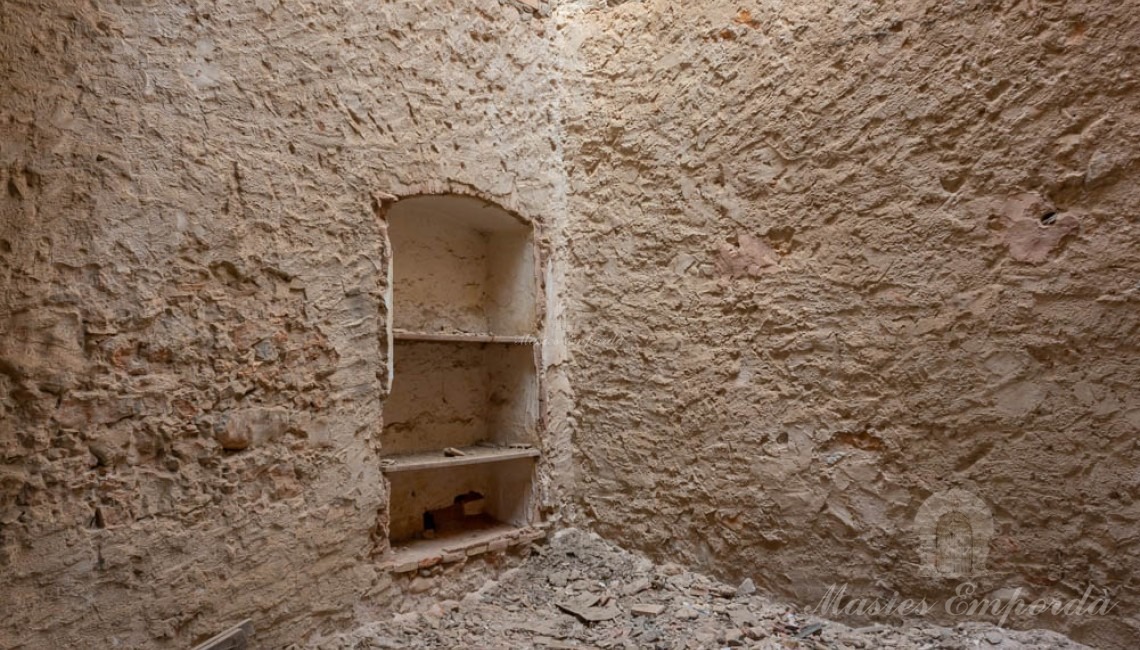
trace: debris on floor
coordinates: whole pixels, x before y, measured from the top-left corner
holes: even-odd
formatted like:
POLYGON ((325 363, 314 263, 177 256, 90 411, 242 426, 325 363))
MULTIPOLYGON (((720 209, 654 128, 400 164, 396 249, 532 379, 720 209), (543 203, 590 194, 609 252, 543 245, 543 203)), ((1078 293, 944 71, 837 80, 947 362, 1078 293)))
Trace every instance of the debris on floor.
POLYGON ((801 613, 793 606, 777 603, 757 593, 751 579, 736 587, 668 563, 661 566, 612 546, 591 533, 565 529, 551 536, 548 545, 534 547, 533 555, 522 564, 461 599, 438 602, 422 611, 405 613, 311 644, 323 650, 366 650, 426 648, 508 650, 528 649, 683 650, 734 648, 769 649, 844 650, 887 648, 937 650, 976 649, 1073 649, 1086 647, 1047 630, 1013 631, 982 623, 965 623, 949 628, 918 622, 901 626, 876 625, 854 628, 801 613))

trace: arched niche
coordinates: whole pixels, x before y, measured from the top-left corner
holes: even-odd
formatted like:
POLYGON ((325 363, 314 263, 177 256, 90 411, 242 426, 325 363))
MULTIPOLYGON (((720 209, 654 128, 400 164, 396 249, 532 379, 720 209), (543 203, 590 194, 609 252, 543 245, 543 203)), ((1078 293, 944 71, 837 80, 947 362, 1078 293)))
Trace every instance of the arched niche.
POLYGON ((389 537, 398 565, 435 558, 438 548, 458 544, 481 548, 483 542, 506 537, 516 539, 539 518, 534 496, 535 463, 539 456, 540 417, 538 281, 534 224, 481 199, 454 195, 432 195, 400 199, 386 212, 392 256, 392 384, 385 406, 381 445, 389 487, 389 537))
POLYGON ((431 195, 403 199, 394 204, 388 212, 388 230, 393 256, 393 326, 397 331, 435 334, 460 333, 505 336, 533 336, 537 330, 537 275, 533 225, 497 206, 476 198, 453 195, 431 195))

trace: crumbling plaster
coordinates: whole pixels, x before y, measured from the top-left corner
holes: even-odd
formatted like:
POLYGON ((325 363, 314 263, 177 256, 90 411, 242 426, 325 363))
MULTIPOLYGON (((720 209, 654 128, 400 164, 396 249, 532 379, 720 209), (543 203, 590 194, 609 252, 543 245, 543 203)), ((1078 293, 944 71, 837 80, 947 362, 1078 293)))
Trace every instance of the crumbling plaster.
POLYGON ((1140 127, 1140 5, 1087 2, 634 2, 581 16, 567 38, 580 63, 566 102, 570 282, 567 288, 579 502, 588 524, 620 543, 756 584, 806 605, 818 604, 828 585, 847 583, 856 595, 945 598, 961 580, 926 577, 914 519, 928 497, 957 487, 976 495, 992 510, 994 531, 978 592, 1021 586, 1026 597, 1079 597, 1087 584, 1107 588, 1120 605, 1110 617, 1036 618, 1095 646, 1127 645, 1140 636, 1137 616, 1140 502, 1140 358, 1137 354, 1140 248, 1136 245, 1140 127))
POLYGON ((392 196, 455 192, 486 199, 543 224, 557 218, 561 203, 560 143, 549 97, 558 83, 547 22, 501 2, 248 2, 132 3, 11 0, 0 11, 0 497, 1 645, 5 647, 184 647, 246 617, 254 618, 258 647, 280 647, 388 610, 400 596, 374 558, 386 546, 385 492, 378 456, 383 402, 388 386, 388 260, 383 217, 392 196))
POLYGON ((383 221, 392 197, 452 192, 488 199, 539 224, 544 277, 544 421, 540 497, 548 517, 590 526, 617 542, 812 603, 827 584, 937 594, 951 585, 923 578, 911 523, 930 494, 965 487, 992 507, 995 529, 985 586, 1020 583, 1040 594, 1068 594, 1087 581, 1112 588, 1123 609, 1111 619, 1037 621, 1105 646, 1136 635, 1137 485, 1136 222, 1138 20, 1135 3, 1049 2, 573 2, 554 7, 531 0, 414 3, 200 2, 178 5, 7 0, 0 19, 0 555, 3 646, 49 647, 182 647, 246 616, 256 619, 258 647, 278 647, 385 613, 403 596, 373 561, 386 542, 378 442, 389 379, 389 259, 383 221))

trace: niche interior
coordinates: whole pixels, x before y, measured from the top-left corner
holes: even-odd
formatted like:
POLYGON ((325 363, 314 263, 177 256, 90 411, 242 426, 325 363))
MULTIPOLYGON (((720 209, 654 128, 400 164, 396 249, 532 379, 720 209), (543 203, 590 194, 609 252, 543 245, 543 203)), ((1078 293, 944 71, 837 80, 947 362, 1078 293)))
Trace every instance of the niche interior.
POLYGON ((415 197, 398 201, 388 212, 388 230, 392 251, 392 388, 385 405, 381 443, 385 474, 390 484, 389 539, 393 552, 446 548, 449 543, 485 538, 538 523, 533 483, 540 431, 538 269, 533 225, 490 203, 474 198, 447 195, 415 197))

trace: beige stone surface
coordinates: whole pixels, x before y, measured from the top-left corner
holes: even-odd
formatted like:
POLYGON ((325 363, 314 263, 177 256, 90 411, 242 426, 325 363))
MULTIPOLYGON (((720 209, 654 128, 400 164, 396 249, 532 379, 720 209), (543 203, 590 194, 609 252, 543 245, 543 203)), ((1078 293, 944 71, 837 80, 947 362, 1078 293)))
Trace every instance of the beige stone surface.
POLYGON ((536 508, 548 519, 592 528, 616 542, 799 602, 818 602, 828 584, 943 596, 958 577, 932 577, 922 557, 938 555, 935 575, 975 571, 983 591, 1023 587, 1035 597, 1077 597, 1088 583, 1108 588, 1121 605, 1113 617, 1011 620, 1021 627, 1051 627, 1097 647, 1126 647, 1137 635, 1140 7, 1136 2, 685 2, 580 0, 290 3, 193 0, 182 4, 5 0, 0 8, 0 647, 189 647, 249 617, 256 648, 303 644, 387 615, 403 595, 377 558, 388 548, 387 488, 381 472, 383 405, 392 383, 390 312, 393 303, 385 217, 397 197, 448 192, 489 200, 537 225, 543 324, 536 508), (933 495, 969 491, 991 511, 992 519, 914 519, 933 495), (985 554, 958 536, 978 520, 994 526, 985 554))
POLYGON ((884 593, 943 595, 960 581, 925 577, 914 519, 929 496, 958 487, 977 495, 992 512, 994 529, 978 588, 1023 587, 1037 596, 1079 597, 1088 583, 1107 588, 1121 603, 1111 616, 1018 619, 1015 625, 1055 627, 1092 646, 1131 647, 1140 635, 1136 589, 1140 404, 1138 190, 1140 126, 1140 5, 1134 2, 632 2, 580 14, 564 29, 567 48, 579 57, 565 108, 571 220, 566 238, 574 268, 566 290, 581 521, 616 541, 735 580, 751 576, 759 587, 803 603, 817 601, 828 584, 847 582, 884 593))
POLYGON ((391 580, 374 559, 387 546, 386 491, 378 456, 388 372, 388 263, 383 215, 393 196, 452 191, 487 199, 538 223, 555 219, 563 191, 553 162, 560 146, 549 97, 557 84, 547 23, 500 2, 240 2, 134 3, 12 0, 0 9, 0 578, 0 646, 28 648, 186 648, 248 617, 254 621, 256 647, 277 648, 390 608, 391 580))

